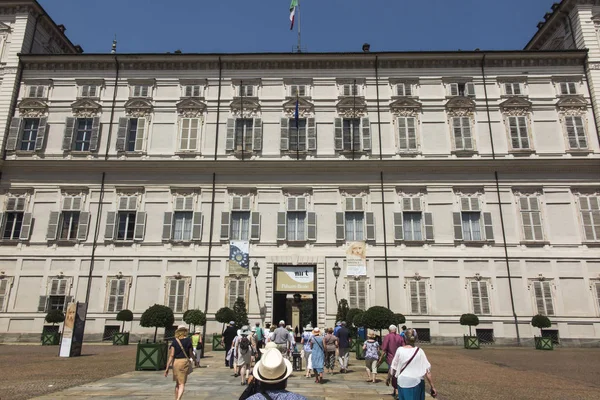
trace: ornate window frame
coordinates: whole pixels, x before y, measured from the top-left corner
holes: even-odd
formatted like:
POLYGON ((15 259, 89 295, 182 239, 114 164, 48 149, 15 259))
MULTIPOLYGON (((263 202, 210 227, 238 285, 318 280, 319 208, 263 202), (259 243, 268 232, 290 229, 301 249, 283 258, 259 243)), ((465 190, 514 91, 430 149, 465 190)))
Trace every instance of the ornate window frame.
POLYGON ((556 105, 563 136, 566 152, 572 154, 582 154, 584 155, 593 152, 592 148, 590 146, 589 121, 587 116, 588 112, 588 103, 582 96, 576 95, 574 96, 564 96, 557 101, 556 105), (587 147, 572 149, 569 144, 567 127, 566 122, 566 117, 580 117, 582 120, 587 147))
POLYGON ((532 103, 520 95, 515 95, 510 97, 500 104, 500 108, 504 122, 506 135, 508 143, 508 149, 510 154, 521 154, 528 155, 536 152, 533 140, 533 127, 531 115, 532 111, 532 103), (527 135, 529 146, 530 147, 522 149, 518 148, 516 149, 512 147, 512 142, 510 124, 510 117, 525 117, 527 126, 527 135))
POLYGON ((422 104, 413 98, 415 96, 396 97, 396 99, 390 103, 390 111, 393 117, 392 125, 394 128, 394 140, 396 147, 396 154, 403 155, 418 155, 422 153, 421 146, 421 124, 422 104), (415 131, 416 149, 410 149, 402 150, 400 147, 400 135, 398 123, 398 117, 409 117, 415 119, 415 131))
POLYGON ((471 156, 478 153, 477 147, 476 132, 475 110, 476 104, 472 98, 463 96, 456 96, 450 98, 445 105, 447 116, 447 121, 450 132, 451 144, 451 153, 460 156, 471 156), (453 118, 461 118, 463 117, 469 118, 470 124, 470 128, 472 144, 472 149, 456 149, 455 141, 455 137, 453 125, 453 118))
MULTIPOLYGON (((493 305, 492 298, 492 292, 494 289, 494 285, 491 277, 484 277, 479 273, 475 273, 474 276, 466 277, 465 282, 465 290, 467 290, 467 296, 470 308, 475 315, 489 316, 494 315, 493 305), (488 289, 488 301, 489 313, 475 313, 471 284, 476 281, 477 282, 486 282, 488 289)), ((483 305, 482 310, 483 312, 483 305)))
POLYGON ((188 97, 183 99, 176 104, 177 111, 176 138, 176 154, 183 155, 197 155, 201 154, 202 145, 202 141, 204 137, 205 119, 205 114, 207 107, 205 103, 201 101, 196 97, 188 97), (182 127, 183 120, 184 118, 198 119, 198 128, 196 140, 196 149, 182 149, 180 145, 181 141, 182 127))

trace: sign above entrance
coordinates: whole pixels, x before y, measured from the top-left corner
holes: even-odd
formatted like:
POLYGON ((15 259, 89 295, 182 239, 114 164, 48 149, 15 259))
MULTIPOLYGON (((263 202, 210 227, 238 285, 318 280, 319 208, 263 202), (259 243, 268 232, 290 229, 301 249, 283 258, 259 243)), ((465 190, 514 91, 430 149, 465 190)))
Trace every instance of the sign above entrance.
POLYGON ((276 292, 315 292, 314 277, 314 267, 300 266, 276 266, 276 292))

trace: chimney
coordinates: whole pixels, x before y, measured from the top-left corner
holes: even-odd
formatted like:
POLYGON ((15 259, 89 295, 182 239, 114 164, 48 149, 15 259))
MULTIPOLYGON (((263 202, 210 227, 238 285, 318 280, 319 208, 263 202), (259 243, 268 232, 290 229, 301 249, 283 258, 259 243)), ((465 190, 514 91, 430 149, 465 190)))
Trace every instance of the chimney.
POLYGON ((57 25, 58 30, 62 33, 64 33, 66 30, 65 26, 62 24, 58 24, 60 25, 57 25))
POLYGON ((366 43, 364 43, 362 47, 363 52, 369 52, 370 50, 370 44, 366 43))

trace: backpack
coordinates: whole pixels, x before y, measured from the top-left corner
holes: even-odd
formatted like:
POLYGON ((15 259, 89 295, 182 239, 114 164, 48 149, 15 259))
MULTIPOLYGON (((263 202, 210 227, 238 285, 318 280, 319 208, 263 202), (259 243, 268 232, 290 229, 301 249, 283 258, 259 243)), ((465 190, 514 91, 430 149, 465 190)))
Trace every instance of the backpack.
POLYGON ((247 337, 243 337, 241 340, 239 345, 242 350, 246 351, 249 349, 250 343, 249 339, 247 337))

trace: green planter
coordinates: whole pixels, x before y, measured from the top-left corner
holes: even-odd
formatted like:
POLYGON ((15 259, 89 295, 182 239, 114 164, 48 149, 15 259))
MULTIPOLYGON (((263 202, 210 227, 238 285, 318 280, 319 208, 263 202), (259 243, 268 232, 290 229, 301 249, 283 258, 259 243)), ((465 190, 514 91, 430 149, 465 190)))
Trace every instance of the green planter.
POLYGON ((552 338, 546 337, 535 337, 534 335, 535 344, 535 348, 539 350, 553 350, 553 345, 552 338))
POLYGON ((113 336, 113 345, 128 345, 129 343, 129 332, 124 332, 122 333, 115 333, 113 336))
POLYGON ((382 364, 377 368, 378 373, 387 373, 389 371, 389 367, 386 360, 384 360, 382 364))
POLYGON ((160 343, 138 343, 137 347, 135 368, 137 371, 144 370, 154 370, 156 371, 165 369, 167 361, 168 343, 158 342, 160 343))
POLYGON ((60 340, 60 333, 58 332, 52 332, 48 333, 43 333, 41 337, 41 344, 45 346, 56 345, 58 345, 60 340))
POLYGON ((469 336, 465 335, 464 338, 464 348, 467 349, 480 349, 480 345, 479 338, 476 336, 469 336))
POLYGON ((220 335, 214 334, 212 340, 212 350, 215 351, 225 351, 225 347, 222 345, 221 344, 222 339, 222 335, 220 335))
POLYGON ((364 341, 362 339, 358 339, 353 342, 353 346, 352 346, 354 353, 355 351, 355 356, 357 360, 365 360, 363 350, 364 341))

